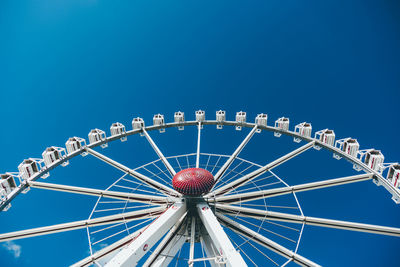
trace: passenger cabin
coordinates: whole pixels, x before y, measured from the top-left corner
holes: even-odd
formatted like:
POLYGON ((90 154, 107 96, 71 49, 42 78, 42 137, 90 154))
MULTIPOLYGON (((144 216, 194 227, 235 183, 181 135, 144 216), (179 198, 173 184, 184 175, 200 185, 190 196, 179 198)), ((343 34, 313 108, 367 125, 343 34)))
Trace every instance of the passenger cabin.
POLYGON ((39 172, 39 165, 35 159, 29 158, 30 159, 25 159, 18 167, 20 177, 25 180, 29 179, 37 173, 39 172))
POLYGON ((323 143, 328 145, 333 146, 335 141, 335 134, 333 130, 327 129, 323 129, 325 130, 321 130, 315 133, 315 138, 319 140, 323 143))
MULTIPOLYGON (((179 111, 174 113, 174 122, 177 123, 181 123, 185 122, 184 113, 184 112, 179 111)), ((178 126, 178 130, 184 130, 184 126, 178 126)))
MULTIPOLYGON (((123 142, 127 140, 127 137, 125 136, 126 132, 125 126, 121 123, 117 122, 115 123, 113 123, 110 128, 111 136, 121 136, 120 140, 123 142)), ((135 117, 134 121, 136 119, 135 117)))
MULTIPOLYGON (((288 131, 289 127, 289 118, 281 117, 275 121, 275 128, 285 131, 288 131)), ((274 132, 274 136, 279 137, 281 136, 281 133, 279 132, 274 132)))
POLYGON ((222 110, 220 110, 216 112, 216 118, 217 124, 216 128, 218 129, 222 129, 223 128, 223 124, 222 124, 226 119, 226 112, 222 110))
POLYGON ((388 175, 387 173, 387 178, 394 187, 399 188, 400 188, 400 166, 397 162, 396 164, 392 164, 389 168, 388 175))
POLYGON ((13 175, 9 174, 10 173, 0 174, 1 180, 1 188, 3 188, 7 195, 9 194, 17 187, 13 175))
MULTIPOLYGON (((105 132, 101 130, 96 128, 91 130, 88 135, 90 145, 91 144, 92 144, 103 141, 106 141, 106 136, 105 132)), ((109 145, 106 143, 104 143, 100 145, 103 148, 107 147, 109 145)))
MULTIPOLYGON (((256 116, 255 121, 256 125, 260 126, 264 126, 267 127, 267 125, 268 115, 266 114, 261 113, 256 116)), ((261 129, 257 129, 256 132, 261 132, 261 129)))
POLYGON ((370 149, 368 150, 367 150, 365 154, 364 163, 370 168, 376 171, 381 172, 382 170, 382 165, 384 161, 384 157, 380 150, 370 149))
MULTIPOLYGON (((307 137, 311 137, 312 129, 312 127, 310 123, 304 122, 295 126, 295 133, 299 134, 300 136, 307 137)), ((302 139, 297 137, 294 137, 294 141, 298 143, 301 142, 302 139)))
MULTIPOLYGON (((205 111, 199 110, 195 112, 196 121, 198 122, 202 122, 205 121, 205 111)), ((203 126, 201 123, 201 128, 202 130, 203 126)))
MULTIPOLYGON (((242 124, 246 122, 246 112, 241 111, 236 113, 236 122, 242 124)), ((238 123, 235 128, 236 130, 240 130, 242 129, 242 125, 238 125, 238 123)))
MULTIPOLYGON (((48 167, 54 163, 60 160, 66 156, 66 153, 64 148, 61 148, 52 146, 52 147, 45 148, 47 149, 42 153, 43 160, 45 164, 46 167, 48 167)), ((62 165, 64 166, 68 165, 68 161, 65 165, 65 161, 62 165)))
MULTIPOLYGON (((163 126, 165 124, 164 119, 164 115, 160 114, 155 114, 153 117, 153 125, 158 126, 163 126)), ((165 132, 165 128, 163 127, 164 128, 160 128, 159 131, 161 133, 165 132)))
MULTIPOLYGON (((72 137, 68 139, 65 145, 68 153, 69 154, 73 153, 79 150, 83 147, 86 146, 86 142, 85 139, 78 137, 72 137)), ((88 155, 86 154, 88 153, 84 151, 81 155, 84 156, 88 155)))

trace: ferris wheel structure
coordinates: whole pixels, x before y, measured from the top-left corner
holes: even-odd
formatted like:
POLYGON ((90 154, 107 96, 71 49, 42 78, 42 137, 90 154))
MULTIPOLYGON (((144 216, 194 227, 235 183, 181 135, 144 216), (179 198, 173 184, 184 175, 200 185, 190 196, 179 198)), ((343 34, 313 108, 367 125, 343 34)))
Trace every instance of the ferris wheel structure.
POLYGON ((282 117, 276 120, 272 126, 267 124, 268 114, 257 114, 254 123, 248 122, 246 112, 236 112, 235 121, 226 121, 226 112, 221 110, 216 112, 215 120, 206 120, 205 111, 199 110, 195 112, 195 120, 187 121, 183 112, 174 112, 174 122, 166 123, 162 114, 153 115, 153 125, 147 126, 142 118, 137 117, 132 120, 132 130, 127 130, 120 122, 112 123, 109 136, 101 129, 92 129, 88 135, 88 142, 82 137, 70 137, 64 147, 51 146, 45 149, 41 158, 27 158, 18 167, 18 172, 8 172, 1 174, 0 187, 0 211, 7 211, 11 206, 12 200, 21 193, 27 193, 31 188, 35 188, 95 196, 97 201, 88 219, 0 234, 0 242, 86 228, 89 245, 90 255, 77 261, 73 266, 212 266, 264 266, 269 263, 273 266, 284 266, 292 262, 305 266, 321 266, 310 258, 300 255, 298 251, 304 227, 309 225, 400 237, 400 228, 305 216, 295 193, 371 180, 387 190, 396 204, 400 204, 400 163, 385 163, 382 151, 374 149, 361 149, 357 140, 353 138, 336 139, 335 132, 331 129, 318 130, 313 136, 311 123, 305 122, 295 125, 293 131, 289 129, 290 118, 282 117), (332 153, 334 159, 346 159, 360 174, 293 185, 289 185, 274 172, 275 168, 312 148, 317 150, 324 149, 332 153), (94 157, 120 171, 124 174, 105 189, 88 188, 38 181, 39 178, 47 178, 55 167, 68 165, 70 159, 79 155, 94 157), (305 143, 289 153, 279 156, 272 162, 259 164, 240 157, 240 153, 253 136, 263 131, 271 131, 276 138, 285 135, 292 137, 295 143, 305 143), (146 139, 159 158, 153 161, 133 169, 103 154, 99 148, 107 148, 109 143, 117 140, 126 141, 128 137, 137 134, 146 139), (250 129, 246 136, 233 152, 227 155, 201 152, 202 128, 214 126, 218 129, 229 126, 239 130, 250 129), (197 127, 197 148, 195 152, 181 155, 165 156, 151 136, 152 131, 165 132, 169 127, 184 131, 185 127, 197 127))

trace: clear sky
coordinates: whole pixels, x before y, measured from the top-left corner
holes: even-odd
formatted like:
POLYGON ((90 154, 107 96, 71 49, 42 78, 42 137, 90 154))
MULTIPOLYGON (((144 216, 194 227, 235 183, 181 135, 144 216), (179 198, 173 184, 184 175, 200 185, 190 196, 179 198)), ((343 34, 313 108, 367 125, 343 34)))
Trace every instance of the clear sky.
MULTIPOLYGON (((0 143, 1 151, 0 172, 16 171, 19 163, 26 157, 40 157, 43 150, 50 145, 63 146, 69 136, 87 137, 87 133, 94 128, 104 129, 108 134, 110 124, 119 120, 129 128, 133 117, 142 116, 149 125, 155 112, 165 114, 167 121, 171 121, 176 110, 184 111, 187 119, 194 119, 194 110, 205 109, 207 118, 214 119, 216 109, 226 110, 228 119, 233 120, 235 111, 246 110, 250 121, 260 112, 268 113, 270 126, 277 117, 288 116, 292 126, 303 121, 311 122, 314 130, 333 128, 337 137, 356 137, 363 149, 373 147, 383 151, 386 163, 399 161, 400 37, 400 6, 397 0, 257 1, 232 0, 228 1, 131 1, 71 0, 13 1, 5 0, 0 2, 0 143)), ((311 227, 306 227, 299 253, 325 266, 398 266, 399 238, 311 227)), ((399 208, 384 189, 369 182, 298 194, 305 215, 400 227, 399 208)), ((32 189, 28 194, 17 196, 10 211, 0 213, 0 233, 88 218, 96 199, 32 189)), ((0 266, 66 266, 86 256, 88 252, 86 232, 82 230, 0 244, 0 266)), ((333 160, 327 152, 312 150, 291 163, 277 168, 277 173, 291 185, 354 174, 350 164, 333 160)), ((50 173, 49 182, 104 189, 121 175, 90 157, 83 158, 72 159, 70 166, 50 173)), ((240 156, 260 164, 265 164, 297 146, 288 138, 274 139, 271 134, 262 134, 253 139, 240 156)), ((134 136, 125 143, 111 144, 107 153, 133 168, 158 158, 144 139, 134 136)), ((195 152, 195 130, 186 129, 182 134, 172 128, 164 134, 152 134, 167 156, 195 152)), ((206 129, 203 152, 230 154, 248 131, 225 130, 221 133, 206 129)))

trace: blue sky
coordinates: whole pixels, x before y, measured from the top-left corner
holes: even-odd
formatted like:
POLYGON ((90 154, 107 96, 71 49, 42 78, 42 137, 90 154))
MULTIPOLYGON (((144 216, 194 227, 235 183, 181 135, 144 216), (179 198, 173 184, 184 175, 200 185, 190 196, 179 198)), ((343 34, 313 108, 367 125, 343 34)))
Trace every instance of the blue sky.
MULTIPOLYGON (((226 110, 228 119, 233 120, 235 111, 245 110, 251 120, 260 112, 268 113, 270 125, 277 117, 286 116, 291 119, 291 126, 304 121, 312 122, 313 130, 332 128, 338 137, 352 136, 358 139, 362 148, 374 147, 383 151, 387 163, 400 160, 398 135, 399 129, 398 103, 400 95, 400 7, 397 1, 360 0, 348 1, 178 1, 31 1, 19 2, 6 0, 0 3, 0 76, 1 122, 0 141, 1 151, 0 172, 16 171, 19 163, 26 157, 39 157, 45 148, 52 145, 63 146, 69 136, 85 136, 93 127, 108 130, 112 122, 120 121, 129 127, 132 117, 142 116, 149 125, 155 112, 165 114, 167 121, 172 121, 173 111, 182 110, 188 119, 194 119, 194 110, 205 109, 207 118, 214 118, 216 109, 226 110)), ((396 253, 400 243, 398 238, 310 227, 305 230, 299 253, 325 266, 396 266, 396 253)), ((307 215, 400 227, 398 208, 385 190, 367 182, 333 189, 299 194, 299 199, 307 215)), ((19 196, 9 211, 0 214, 0 230, 4 232, 87 218, 94 204, 94 198, 49 192, 33 189, 28 194, 19 196)), ((85 256, 88 251, 85 231, 74 232, 18 241, 0 248, 0 266, 65 266, 85 256)), ((312 151, 276 170, 290 184, 353 174, 351 166, 343 161, 332 161, 328 153, 312 151)), ((74 159, 67 168, 53 171, 48 182, 105 188, 120 175, 88 157, 74 159)), ((265 164, 296 147, 289 138, 276 139, 266 134, 265 139, 258 135, 240 155, 259 164, 265 164)), ((157 158, 145 140, 135 136, 125 144, 118 143, 110 145, 109 153, 134 168, 157 158)), ((186 129, 182 134, 172 129, 161 135, 154 132, 154 138, 167 156, 195 152, 195 130, 186 129)), ((223 131, 230 138, 224 138, 214 130, 205 131, 208 137, 203 144, 203 152, 231 153, 247 132, 223 131)))

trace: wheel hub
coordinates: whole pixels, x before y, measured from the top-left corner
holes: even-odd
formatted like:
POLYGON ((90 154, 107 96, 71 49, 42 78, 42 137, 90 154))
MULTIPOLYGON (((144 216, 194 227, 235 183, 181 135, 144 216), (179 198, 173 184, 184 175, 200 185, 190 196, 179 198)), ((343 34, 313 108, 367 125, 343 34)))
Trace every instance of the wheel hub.
POLYGON ((214 184, 214 178, 212 174, 208 171, 204 169, 198 168, 189 168, 183 170, 179 172, 174 176, 172 181, 174 189, 183 194, 187 196, 199 196, 210 191, 210 190, 214 184))

